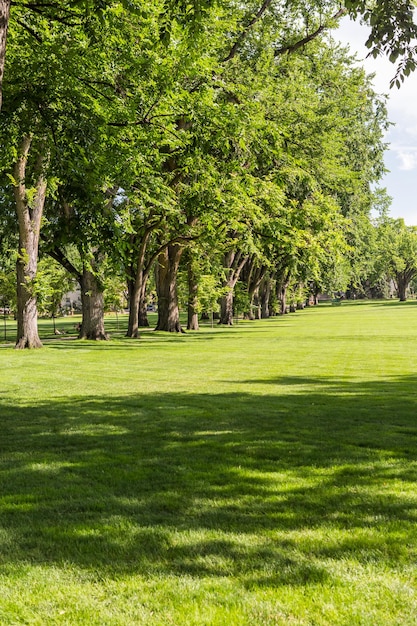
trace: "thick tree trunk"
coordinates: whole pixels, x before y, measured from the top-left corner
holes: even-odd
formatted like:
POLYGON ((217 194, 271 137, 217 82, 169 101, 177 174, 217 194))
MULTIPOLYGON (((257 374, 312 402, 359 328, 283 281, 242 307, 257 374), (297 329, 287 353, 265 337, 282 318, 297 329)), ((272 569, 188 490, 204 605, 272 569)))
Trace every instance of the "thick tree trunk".
POLYGON ((104 297, 102 288, 99 281, 90 269, 84 268, 80 281, 82 309, 82 322, 79 337, 80 339, 95 340, 107 340, 108 338, 104 328, 104 297))
POLYGON ((188 266, 188 311, 187 330, 199 330, 198 311, 198 281, 196 273, 194 271, 192 260, 190 260, 188 266))
POLYGON ((403 302, 407 300, 407 288, 408 284, 402 276, 397 276, 397 280, 398 296, 400 301, 403 302))
POLYGON ((252 320, 257 319, 261 319, 261 308, 259 292, 259 288, 263 278, 266 274, 266 270, 265 266, 258 266, 256 258, 252 256, 245 265, 242 272, 243 280, 247 284, 250 303, 249 311, 247 311, 245 317, 252 320))
POLYGON ((283 284, 285 285, 281 285, 280 290, 279 296, 280 304, 280 314, 283 315, 287 313, 286 295, 287 293, 287 285, 283 284))
POLYGON ((233 325, 233 287, 230 286, 230 290, 221 298, 220 305, 220 315, 219 324, 225 325, 229 325, 229 326, 233 325))
POLYGON ((42 344, 38 334, 36 296, 34 292, 34 282, 37 272, 38 253, 40 229, 47 186, 47 182, 43 172, 45 158, 43 154, 38 155, 35 166, 35 171, 37 178, 35 185, 35 194, 29 203, 27 195, 26 178, 26 170, 29 153, 32 143, 32 135, 26 135, 21 142, 19 157, 14 167, 13 174, 16 181, 14 191, 16 211, 19 227, 19 251, 16 269, 17 277, 17 338, 16 349, 33 348, 41 348, 42 344))
POLYGON ((128 328, 126 336, 132 338, 139 338, 139 332, 138 328, 139 324, 139 312, 140 290, 141 284, 136 280, 131 280, 128 282, 129 304, 129 311, 128 328))
POLYGON ((10 0, 0 0, 0 109, 1 111, 2 99, 2 89, 4 70, 6 50, 6 45, 8 28, 10 11, 10 7, 11 3, 10 0))
POLYGON ((177 274, 180 261, 183 252, 183 248, 178 244, 170 244, 159 254, 156 275, 156 282, 158 302, 158 322, 155 330, 170 332, 183 332, 180 322, 179 310, 177 292, 177 274))
POLYGON ((287 292, 289 284, 289 281, 285 280, 279 284, 278 287, 278 291, 277 296, 280 303, 280 314, 283 315, 287 313, 288 312, 287 307, 287 292))
POLYGON ((223 287, 227 288, 227 292, 220 300, 220 316, 218 324, 223 325, 233 325, 233 311, 234 289, 243 269, 249 257, 244 255, 241 251, 230 251, 225 255, 224 266, 228 271, 228 278, 223 282, 223 287))
POLYGON ((149 327, 147 312, 146 292, 147 276, 141 276, 140 281, 128 281, 129 305, 129 312, 128 329, 125 337, 135 338, 139 338, 139 327, 149 327))
POLYGON ((141 291, 139 301, 139 308, 138 319, 139 327, 148 327, 150 326, 147 313, 147 307, 146 290, 148 279, 148 273, 143 279, 141 291))
POLYGON ((129 296, 129 314, 128 329, 126 335, 127 337, 136 338, 139 336, 139 326, 149 326, 147 318, 145 294, 150 267, 146 267, 145 257, 152 228, 148 228, 143 234, 140 240, 138 237, 135 244, 139 243, 137 258, 130 268, 130 274, 131 278, 128 282, 129 296))
POLYGON ((263 279, 260 288, 261 315, 261 319, 266 319, 270 317, 270 308, 271 284, 271 280, 267 277, 263 279))
POLYGON ((36 301, 36 297, 32 292, 31 281, 36 277, 37 259, 37 251, 32 250, 30 255, 26 256, 26 260, 21 260, 24 258, 20 256, 16 266, 17 280, 17 334, 16 349, 35 348, 40 348, 42 345, 38 332, 38 327, 37 323, 38 315, 36 301))
POLYGON ((280 308, 279 313, 282 315, 286 314, 289 310, 287 306, 287 291, 290 284, 291 276, 291 270, 287 269, 280 272, 280 279, 277 280, 276 287, 276 295, 278 300, 280 304, 280 308))

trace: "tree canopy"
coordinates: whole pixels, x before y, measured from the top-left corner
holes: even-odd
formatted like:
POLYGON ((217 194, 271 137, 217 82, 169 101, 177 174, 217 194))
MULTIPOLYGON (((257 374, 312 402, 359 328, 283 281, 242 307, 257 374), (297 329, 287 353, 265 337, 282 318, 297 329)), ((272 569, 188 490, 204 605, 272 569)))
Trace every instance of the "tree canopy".
MULTIPOLYGON (((82 338, 105 338, 102 316, 104 309, 103 290, 110 275, 126 281, 130 304, 129 336, 137 336, 139 323, 146 323, 146 289, 156 267, 155 289, 158 294, 159 330, 180 330, 176 280, 181 267, 188 266, 190 286, 198 310, 198 278, 214 273, 223 303, 221 322, 230 324, 234 289, 242 280, 249 295, 248 308, 263 300, 264 311, 271 310, 275 293, 285 311, 285 293, 304 293, 312 283, 335 288, 335 275, 345 286, 354 272, 353 255, 359 244, 361 223, 365 223, 375 200, 374 186, 383 175, 383 133, 387 124, 384 100, 374 93, 369 79, 346 50, 320 36, 345 11, 362 14, 377 30, 388 16, 379 10, 371 14, 359 3, 347 3, 344 10, 332 3, 234 2, 171 2, 143 0, 139 3, 105 2, 99 5, 72 2, 13 5, 10 18, 0 131, 3 151, 0 157, 1 204, 10 238, 17 237, 19 347, 40 345, 36 332, 36 282, 38 254, 53 256, 80 284, 83 303, 82 338)), ((411 45, 412 30, 406 2, 393 13, 396 31, 393 45, 411 45)), ((380 48, 385 51, 388 44, 381 35, 380 48)))

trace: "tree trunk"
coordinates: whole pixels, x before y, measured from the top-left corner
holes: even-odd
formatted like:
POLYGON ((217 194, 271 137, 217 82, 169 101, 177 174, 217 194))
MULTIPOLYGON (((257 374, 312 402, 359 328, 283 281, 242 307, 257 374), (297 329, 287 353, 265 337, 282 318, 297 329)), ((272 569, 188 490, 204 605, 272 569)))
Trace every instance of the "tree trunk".
POLYGON ((265 277, 262 282, 260 288, 261 315, 261 319, 266 319, 270 317, 270 305, 269 307, 271 292, 271 281, 269 277, 265 277))
POLYGON ((140 327, 150 327, 147 312, 146 289, 147 279, 149 277, 145 277, 143 282, 139 302, 138 323, 140 327))
POLYGON ((286 297, 287 289, 287 285, 283 284, 285 285, 281 285, 280 290, 279 296, 280 304, 280 314, 283 315, 287 313, 286 297))
POLYGON ((6 48, 7 33, 8 29, 10 10, 11 0, 0 0, 0 109, 1 111, 2 99, 2 88, 4 71, 6 48))
POLYGON ((104 328, 104 297, 102 288, 98 279, 91 270, 84 268, 80 281, 82 309, 82 322, 79 337, 80 339, 97 340, 107 340, 108 338, 104 328))
POLYGON ((129 314, 128 329, 126 335, 127 337, 136 338, 139 336, 139 326, 149 326, 146 313, 145 291, 150 268, 145 268, 145 258, 149 240, 153 228, 147 228, 139 241, 138 236, 133 243, 139 243, 137 258, 132 263, 130 267, 130 280, 128 281, 129 297, 129 314))
POLYGON ((127 282, 129 298, 129 312, 128 329, 125 337, 135 338, 139 338, 139 327, 149 327, 149 323, 147 315, 146 290, 148 275, 142 275, 140 281, 130 280, 127 282))
POLYGON ((223 286, 227 291, 220 301, 220 316, 218 324, 223 325, 233 325, 233 309, 234 289, 244 267, 249 257, 244 255, 241 251, 235 251, 231 250, 225 255, 224 266, 228 271, 228 278, 224 281, 223 286))
POLYGON ((287 291, 290 284, 291 276, 291 269, 284 269, 279 273, 280 279, 277 280, 276 285, 276 295, 278 300, 280 304, 280 308, 279 313, 283 315, 290 311, 287 307, 287 291))
POLYGON ((219 324, 228 325, 230 326, 233 325, 233 287, 230 287, 230 290, 221 298, 220 307, 220 315, 219 324))
POLYGON ((263 278, 266 273, 266 266, 256 266, 256 260, 253 256, 246 263, 242 271, 243 281, 247 284, 250 303, 249 309, 246 313, 245 317, 250 320, 261 319, 261 309, 259 293, 259 288, 263 278))
POLYGON ((289 284, 289 280, 283 280, 278 286, 278 291, 277 296, 280 303, 280 314, 283 315, 287 313, 287 292, 289 284))
POLYGON ((188 265, 188 311, 187 330, 199 330, 198 311, 198 279, 193 267, 193 262, 190 258, 188 265))
POLYGON ((178 244, 170 244, 159 254, 156 275, 156 282, 158 302, 158 322, 155 330, 170 332, 183 332, 180 322, 177 292, 177 274, 180 261, 183 252, 183 248, 178 244))
POLYGON ((253 293, 249 293, 250 297, 251 297, 248 311, 244 313, 244 318, 250 320, 257 320, 261 319, 261 308, 260 303, 259 292, 257 288, 253 293))
POLYGON ((41 221, 46 194, 47 182, 43 172, 46 157, 40 153, 37 158, 35 166, 35 171, 37 178, 35 185, 36 192, 30 203, 27 198, 26 177, 26 170, 29 153, 32 143, 32 135, 26 135, 21 142, 19 157, 13 169, 13 174, 16 181, 14 191, 16 211, 19 227, 19 253, 16 267, 17 281, 17 338, 16 349, 33 348, 41 348, 42 344, 38 335, 36 295, 34 291, 34 282, 37 272, 38 252, 41 221))
POLYGON ((17 278, 17 341, 15 347, 16 349, 35 348, 41 348, 42 344, 38 332, 38 327, 37 323, 38 315, 36 301, 36 297, 32 292, 32 288, 30 283, 36 275, 37 261, 37 251, 35 257, 33 248, 31 254, 26 257, 25 261, 22 261, 23 257, 19 257, 16 268, 17 278))
POLYGON ((139 312, 140 290, 141 284, 136 280, 128 280, 129 306, 129 311, 128 328, 126 336, 132 338, 139 338, 139 332, 138 328, 139 324, 139 312))
POLYGON ((404 302, 407 300, 407 289, 408 283, 407 283, 405 278, 401 275, 397 275, 397 283, 399 301, 404 302))

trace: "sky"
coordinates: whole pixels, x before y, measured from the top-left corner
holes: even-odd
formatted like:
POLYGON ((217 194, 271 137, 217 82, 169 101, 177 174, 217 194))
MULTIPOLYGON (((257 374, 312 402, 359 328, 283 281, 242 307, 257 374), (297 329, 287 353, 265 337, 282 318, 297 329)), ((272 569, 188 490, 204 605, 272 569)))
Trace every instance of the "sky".
POLYGON ((417 225, 417 70, 406 78, 400 89, 394 87, 390 90, 390 80, 394 77, 396 67, 383 56, 376 59, 366 57, 369 51, 365 46, 369 28, 351 20, 347 17, 342 20, 341 26, 332 33, 334 39, 340 40, 344 45, 348 44, 352 53, 356 53, 358 59, 365 68, 368 74, 375 73, 375 77, 373 81, 375 91, 379 94, 386 94, 390 97, 387 102, 388 116, 389 121, 393 124, 385 136, 385 142, 389 144, 385 156, 385 164, 389 172, 380 182, 379 186, 387 189, 388 195, 392 197, 390 216, 394 218, 404 218, 406 225, 417 225))

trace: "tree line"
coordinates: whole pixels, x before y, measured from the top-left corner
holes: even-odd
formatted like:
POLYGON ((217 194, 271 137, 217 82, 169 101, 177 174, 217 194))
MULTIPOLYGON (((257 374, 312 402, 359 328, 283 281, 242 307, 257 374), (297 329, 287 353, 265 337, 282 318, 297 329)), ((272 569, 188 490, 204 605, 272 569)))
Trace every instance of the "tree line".
POLYGON ((0 179, 1 232, 0 257, 4 277, 12 263, 16 268, 18 338, 16 348, 40 347, 37 320, 40 291, 39 258, 51 258, 80 284, 82 304, 81 338, 104 339, 104 295, 106 284, 115 277, 126 286, 129 303, 128 337, 138 337, 139 327, 147 324, 146 308, 149 284, 153 281, 158 303, 158 330, 180 332, 178 276, 187 283, 188 329, 198 329, 198 313, 220 302, 219 323, 232 324, 234 301, 238 296, 249 314, 269 316, 277 305, 285 313, 289 298, 303 300, 305 293, 359 286, 376 268, 371 244, 382 227, 371 222, 370 211, 379 206, 389 241, 389 227, 402 229, 386 216, 387 197, 375 187, 383 174, 384 131, 388 125, 384 100, 374 92, 370 80, 345 48, 335 43, 329 33, 344 13, 359 14, 373 26, 368 45, 374 55, 386 51, 398 65, 394 82, 400 83, 414 67, 413 39, 416 32, 409 3, 377 2, 371 13, 363 2, 313 2, 171 0, 96 2, 9 3, 0 2, 0 76, 2 80, 0 179))

